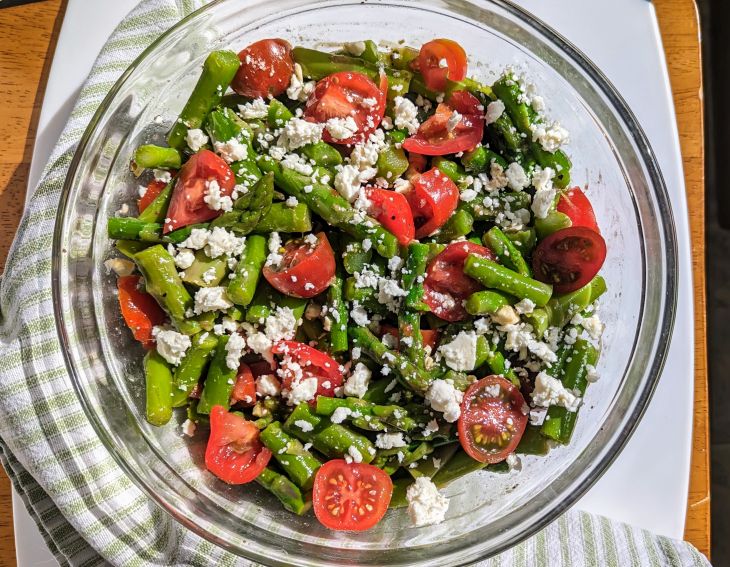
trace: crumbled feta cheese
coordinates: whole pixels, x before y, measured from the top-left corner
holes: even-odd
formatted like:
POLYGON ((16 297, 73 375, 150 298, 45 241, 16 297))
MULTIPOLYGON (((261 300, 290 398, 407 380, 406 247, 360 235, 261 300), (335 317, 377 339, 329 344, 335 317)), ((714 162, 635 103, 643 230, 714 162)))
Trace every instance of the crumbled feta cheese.
POLYGON ((196 429, 196 424, 192 421, 190 419, 186 419, 182 426, 182 431, 185 436, 189 437, 193 437, 196 429))
MULTIPOLYGON (((313 174, 314 170, 311 164, 308 163, 301 155, 290 153, 285 155, 281 161, 281 165, 298 173, 309 176, 313 174)), ((306 186, 305 191, 306 193, 306 186)))
POLYGON ((428 477, 422 476, 407 488, 408 513, 412 523, 415 527, 437 524, 443 521, 449 505, 448 499, 439 492, 435 484, 428 477))
POLYGON ((358 362, 355 366, 344 385, 344 395, 362 398, 367 391, 372 372, 367 366, 362 363, 358 362))
POLYGON ((595 314, 591 316, 586 318, 582 318, 580 324, 585 330, 594 340, 598 340, 601 336, 603 332, 603 324, 600 319, 599 316, 595 314))
POLYGON ((448 68, 448 60, 447 62, 446 58, 441 58, 438 63, 440 69, 441 68, 448 68))
POLYGON ((495 122, 500 118, 503 113, 505 109, 504 103, 500 100, 496 100, 489 103, 486 110, 485 119, 487 125, 491 124, 495 122))
POLYGON ((476 363, 477 335, 473 332, 468 332, 462 331, 449 343, 439 345, 438 352, 443 358, 447 366, 457 371, 473 371, 476 363))
POLYGON ((460 200, 464 202, 470 202, 477 198, 478 193, 473 189, 468 188, 461 191, 460 196, 460 200))
POLYGON ((530 182, 529 178, 521 165, 517 161, 510 164, 505 172, 508 182, 508 186, 515 191, 520 191, 529 186, 530 182))
POLYGON ((533 142, 539 142, 543 149, 548 152, 555 152, 564 144, 568 143, 569 139, 569 132, 561 126, 558 122, 548 125, 542 123, 532 124, 530 128, 533 142))
POLYGON ((556 379, 544 372, 540 372, 536 377, 535 382, 535 387, 531 395, 533 403, 538 406, 546 407, 555 406, 560 406, 564 407, 569 411, 576 412, 581 402, 581 398, 577 396, 571 391, 565 388, 560 380, 556 379))
POLYGON ((284 148, 288 151, 294 150, 306 145, 317 143, 321 140, 324 125, 312 122, 299 118, 294 117, 285 124, 282 132, 277 142, 277 145, 284 148))
POLYGON ((228 231, 221 227, 214 227, 207 235, 207 242, 204 250, 206 255, 213 259, 223 255, 230 256, 241 256, 245 242, 245 237, 236 237, 234 233, 228 231))
POLYGON ((193 152, 197 152, 208 143, 208 136, 200 129, 188 129, 186 136, 186 141, 188 146, 193 152))
POLYGON ((586 380, 592 383, 598 381, 600 376, 595 366, 588 364, 590 365, 586 365, 586 380))
POLYGON ((436 419, 431 419, 426 425, 423 431, 423 435, 427 437, 439 431, 439 425, 436 419))
POLYGON ((204 195, 204 201, 211 210, 227 212, 232 210, 233 204, 231 197, 222 194, 221 189, 218 183, 214 178, 205 182, 206 187, 206 191, 204 195))
POLYGON ((454 131, 461 121, 464 116, 456 110, 452 110, 452 112, 447 121, 446 129, 448 133, 453 133, 454 131))
POLYGON ((155 326, 151 332, 156 341, 156 351, 169 363, 176 366, 181 362, 186 352, 191 345, 191 340, 189 336, 182 334, 167 326, 155 326))
POLYGON ((113 271, 118 276, 129 276, 135 271, 135 264, 128 260, 121 258, 112 258, 105 260, 104 265, 109 272, 113 271))
POLYGON ((525 358, 523 349, 530 352, 544 362, 551 363, 556 361, 557 357, 553 349, 547 344, 537 340, 531 333, 532 327, 524 324, 514 324, 497 327, 500 331, 506 333, 506 339, 503 347, 509 351, 520 352, 520 358, 525 358))
POLYGON ((365 142, 355 145, 349 157, 350 164, 354 165, 361 170, 372 168, 377 162, 381 150, 386 146, 384 130, 378 129, 370 134, 368 138, 365 142))
POLYGON ((417 116, 418 110, 415 104, 405 97, 398 96, 393 100, 394 108, 394 123, 397 128, 403 128, 407 130, 410 135, 412 135, 416 133, 420 125, 417 116))
POLYGON ((170 172, 162 169, 153 169, 153 175, 155 180, 168 184, 172 180, 172 176, 170 172))
POLYGON ((393 187, 396 192, 401 193, 406 193, 411 190, 412 184, 407 179, 401 178, 397 178, 393 183, 393 187))
POLYGON ((216 152, 228 163, 244 160, 247 156, 247 146, 236 139, 233 138, 225 142, 215 142, 214 147, 216 152))
POLYGON ((514 307, 518 314, 529 314, 533 312, 536 306, 536 305, 532 300, 525 298, 518 302, 514 307))
POLYGON ((363 459, 362 455, 358 449, 354 446, 350 446, 348 449, 348 454, 344 456, 346 461, 349 462, 361 463, 363 459))
POLYGON ((296 207, 299 203, 298 199, 297 198, 293 196, 289 196, 285 201, 286 206, 292 208, 296 207))
POLYGON ((262 119, 267 117, 269 108, 265 101, 260 96, 250 102, 238 106, 240 116, 245 119, 262 119))
POLYGON ((221 336, 227 333, 235 333, 238 329, 239 326, 237 322, 229 317, 226 316, 218 323, 213 326, 213 333, 218 336, 221 336))
POLYGON ((298 420, 294 421, 294 423, 295 427, 296 426, 304 432, 309 432, 313 431, 314 428, 312 424, 307 421, 303 420, 298 420))
POLYGON ((350 313, 354 323, 360 326, 367 326, 370 322, 367 312, 364 308, 358 305, 354 305, 350 313))
POLYGON ((297 405, 302 402, 307 402, 313 400, 317 391, 318 383, 317 378, 305 378, 303 379, 292 381, 291 389, 285 394, 289 405, 297 405))
POLYGON ((332 423, 339 424, 352 415, 352 411, 348 408, 343 406, 341 407, 337 407, 330 417, 330 420, 332 423))
POLYGON ((536 190, 531 207, 533 212, 537 218, 545 218, 549 213, 556 195, 556 190, 553 186, 552 180, 554 176, 554 171, 548 167, 544 168, 536 167, 533 176, 532 183, 536 190))
POLYGON ((497 324, 502 326, 509 325, 514 325, 519 323, 520 319, 517 313, 513 307, 508 305, 504 305, 499 308, 496 312, 491 315, 492 320, 497 324))
POLYGON ((234 305, 228 298, 225 287, 209 287, 199 289, 195 295, 195 301, 194 310, 195 314, 199 315, 205 312, 218 311, 225 311, 234 305))
POLYGON ((269 396, 272 397, 279 395, 281 388, 280 382, 278 380, 273 374, 266 374, 258 377, 256 380, 256 392, 258 396, 263 397, 269 396))
POLYGON ((373 178, 377 171, 373 168, 368 168, 362 171, 357 167, 353 165, 345 164, 340 167, 335 176, 334 185, 335 189, 346 199, 350 202, 355 201, 360 193, 361 184, 373 178))
POLYGON ((233 333, 230 337, 225 346, 226 353, 226 364, 229 369, 236 370, 239 368, 240 359, 246 346, 245 338, 237 333, 233 333))
POLYGON ((314 91, 315 85, 315 81, 304 81, 302 69, 299 63, 294 63, 294 71, 291 77, 289 86, 286 91, 288 98, 302 102, 306 101, 310 94, 314 91))
POLYGON ((452 380, 435 379, 432 383, 425 395, 425 399, 432 409, 439 412, 442 412, 445 420, 450 423, 457 421, 460 415, 460 406, 464 393, 454 388, 452 380))
POLYGON ((333 139, 338 141, 347 139, 353 137, 359 130, 358 126, 353 117, 348 115, 346 118, 331 118, 326 121, 325 128, 333 139))
POLYGON ((265 265, 277 269, 283 261, 282 248, 282 244, 280 236, 278 232, 273 232, 269 234, 268 247, 269 253, 265 265))
POLYGON ((195 259, 194 251, 186 248, 178 249, 178 252, 175 257, 175 263, 178 268, 184 270, 190 267, 193 263, 195 259))
POLYGON ((407 444, 403 437, 403 432, 399 432, 395 433, 380 433, 376 436, 375 447, 386 450, 396 448, 405 447, 407 444))

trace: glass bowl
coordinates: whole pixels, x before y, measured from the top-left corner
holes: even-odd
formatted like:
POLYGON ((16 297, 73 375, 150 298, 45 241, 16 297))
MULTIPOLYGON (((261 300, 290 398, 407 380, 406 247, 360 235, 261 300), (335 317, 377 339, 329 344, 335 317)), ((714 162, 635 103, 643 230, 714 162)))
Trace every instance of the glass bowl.
POLYGON ((430 565, 465 564, 496 553, 528 537, 560 515, 600 477, 627 441, 651 398, 667 351, 676 302, 676 248, 671 210, 662 177, 645 137, 626 104, 597 68, 563 38, 519 8, 505 1, 427 0, 328 0, 316 2, 305 0, 217 0, 178 23, 148 48, 119 79, 88 127, 72 163, 61 200, 54 240, 54 298, 59 334, 76 391, 101 439, 132 479, 178 521, 219 546, 260 563, 276 565, 430 565), (150 426, 144 418, 143 352, 127 332, 118 312, 114 278, 102 266, 112 247, 105 230, 107 218, 135 197, 138 185, 128 170, 132 153, 139 143, 161 142, 192 88, 206 53, 215 48, 238 49, 263 37, 284 37, 294 44, 322 47, 365 38, 418 45, 437 36, 456 39, 467 49, 472 75, 490 82, 505 65, 524 67, 546 101, 548 114, 570 130, 574 183, 586 185, 609 249, 602 273, 609 284, 599 311, 606 325, 599 368, 601 379, 588 390, 572 443, 553 449, 547 457, 523 457, 523 471, 506 474, 479 472, 453 483, 445 490, 451 501, 445 522, 435 526, 412 528, 404 510, 390 512, 376 528, 361 534, 326 531, 311 514, 301 518, 286 512, 257 485, 228 487, 202 468, 205 434, 186 441, 180 431, 181 414, 163 429, 150 426))

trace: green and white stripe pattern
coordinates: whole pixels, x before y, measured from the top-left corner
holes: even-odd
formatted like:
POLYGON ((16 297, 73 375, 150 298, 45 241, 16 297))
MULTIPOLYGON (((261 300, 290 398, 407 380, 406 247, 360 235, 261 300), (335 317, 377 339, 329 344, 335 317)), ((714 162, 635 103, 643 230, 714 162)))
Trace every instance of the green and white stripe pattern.
MULTIPOLYGON (((121 471, 96 436, 77 399, 65 368, 55 328, 51 295, 51 256, 52 236, 60 192, 77 143, 104 96, 133 59, 159 35, 184 16, 204 4, 205 0, 145 0, 121 23, 100 54, 24 216, 0 285, 0 413, 0 459, 45 537, 46 543, 62 565, 201 565, 251 565, 188 531, 155 505, 121 471)), ((496 558, 480 563, 486 566, 562 566, 633 565, 671 566, 708 565, 707 560, 690 545, 578 511, 570 511, 543 532, 496 558)))

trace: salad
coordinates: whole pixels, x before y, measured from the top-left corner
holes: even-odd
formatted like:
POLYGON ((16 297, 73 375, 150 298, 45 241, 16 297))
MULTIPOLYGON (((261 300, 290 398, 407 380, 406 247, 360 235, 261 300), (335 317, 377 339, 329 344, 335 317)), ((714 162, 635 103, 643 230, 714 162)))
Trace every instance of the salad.
POLYGON ((176 408, 186 412, 183 434, 207 436, 205 467, 228 484, 259 483, 294 514, 313 512, 323 525, 334 530, 366 530, 377 524, 390 508, 406 507, 416 527, 443 521, 449 505, 440 488, 473 471, 509 472, 521 468, 520 455, 545 455, 554 445, 569 443, 588 383, 597 379, 598 342, 602 331, 596 300, 607 288, 599 273, 607 250, 585 191, 571 185, 571 162, 563 149, 569 133, 545 115, 546 103, 518 70, 508 68, 491 86, 467 77, 467 55, 456 41, 435 38, 418 49, 399 44, 381 48, 371 40, 346 44, 333 53, 294 46, 282 39, 263 39, 240 51, 212 51, 186 105, 172 125, 164 145, 144 144, 136 150, 131 169, 141 181, 136 218, 127 204, 107 225, 119 255, 105 262, 118 276, 118 297, 124 321, 145 350, 146 420, 159 427, 169 423, 176 408))

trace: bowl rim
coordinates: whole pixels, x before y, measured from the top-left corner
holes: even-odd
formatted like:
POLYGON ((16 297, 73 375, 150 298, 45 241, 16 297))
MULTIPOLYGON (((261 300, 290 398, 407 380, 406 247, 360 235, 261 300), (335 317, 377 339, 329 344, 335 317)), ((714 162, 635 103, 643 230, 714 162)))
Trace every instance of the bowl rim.
MULTIPOLYGON (((652 398, 665 363, 676 316, 678 296, 678 253, 676 229, 670 200, 661 170, 645 133, 633 112, 609 79, 584 53, 560 33, 525 9, 510 0, 482 0, 487 6, 491 5, 503 10, 510 16, 549 39, 565 54, 565 58, 585 72, 599 87, 611 109, 621 116, 628 128, 653 190, 657 209, 662 216, 656 226, 666 253, 664 269, 665 296, 663 306, 658 316, 662 324, 654 334, 655 340, 659 339, 654 355, 647 364, 645 372, 647 379, 643 388, 637 391, 631 416, 616 433, 608 451, 594 457, 592 468, 572 490, 515 538, 497 545, 486 554, 477 556, 483 559, 505 551, 539 532, 565 512, 599 480, 626 446, 641 420, 652 398)), ((66 331, 66 321, 62 308, 62 274, 64 227, 70 198, 83 156, 99 123, 105 115, 110 104, 134 71, 157 47, 190 21, 230 0, 213 0, 207 4, 185 16, 164 32, 139 54, 119 77, 99 105, 80 139, 72 159, 60 194, 52 244, 52 296, 57 335, 62 348, 63 358, 77 397, 98 437, 116 462, 134 484, 174 519, 198 535, 228 551, 240 556, 240 549, 193 520, 155 491, 153 486, 128 463, 112 442, 86 394, 71 355, 70 338, 66 331)), ((388 0, 339 0, 339 5, 388 4, 388 0)), ((273 558, 251 552, 244 557, 264 562, 273 558)), ((400 6, 407 4, 417 5, 419 0, 396 0, 400 6)), ((461 0, 480 8, 478 0, 461 0)), ((472 562, 474 557, 464 557, 463 561, 472 562)), ((642 311, 646 303, 642 297, 642 311)), ((448 6, 449 0, 442 0, 448 6)))

